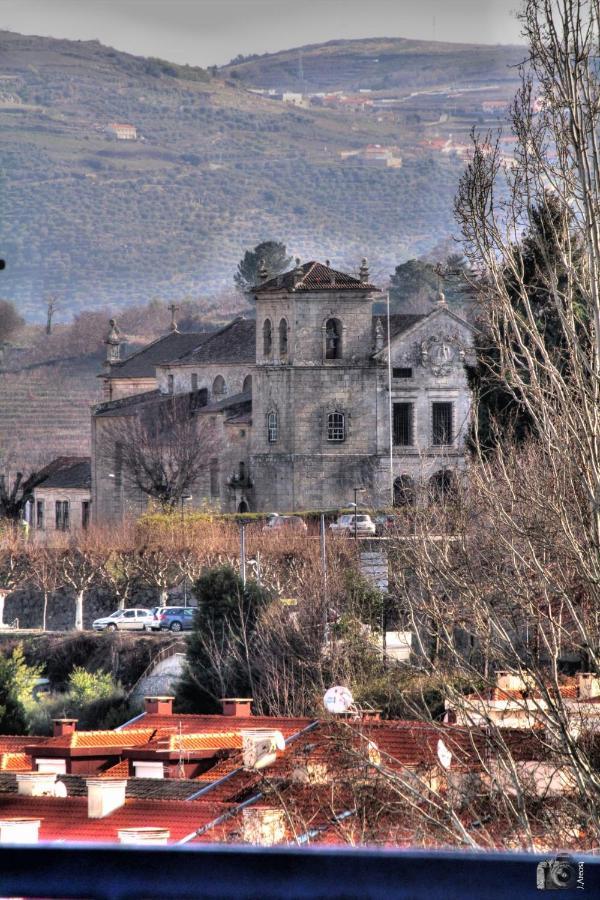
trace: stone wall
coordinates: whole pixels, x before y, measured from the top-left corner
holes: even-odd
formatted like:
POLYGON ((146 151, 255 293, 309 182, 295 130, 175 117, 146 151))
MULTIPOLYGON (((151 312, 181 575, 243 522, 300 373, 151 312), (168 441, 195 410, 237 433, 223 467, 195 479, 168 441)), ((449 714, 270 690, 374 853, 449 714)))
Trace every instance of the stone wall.
MULTIPOLYGON (((38 592, 25 589, 13 592, 6 597, 4 611, 4 623, 10 625, 15 619, 19 619, 19 626, 25 628, 41 628, 43 617, 43 596, 38 592)), ((74 629, 75 617, 75 598, 72 592, 62 589, 49 597, 47 612, 47 629, 51 631, 66 631, 74 629)), ((88 630, 95 619, 109 614, 117 608, 118 604, 110 593, 94 588, 87 593, 84 602, 84 628, 88 630)), ((154 590, 148 589, 138 593, 128 605, 149 608, 159 604, 154 590)))

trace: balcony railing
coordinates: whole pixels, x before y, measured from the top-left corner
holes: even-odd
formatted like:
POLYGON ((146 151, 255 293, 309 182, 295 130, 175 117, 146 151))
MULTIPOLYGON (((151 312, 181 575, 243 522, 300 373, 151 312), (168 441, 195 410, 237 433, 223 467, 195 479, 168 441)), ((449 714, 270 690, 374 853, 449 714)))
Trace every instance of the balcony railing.
MULTIPOLYGON (((129 847, 40 844, 28 846, 0 846, 0 896, 26 898, 77 898, 81 900, 113 900, 191 898, 304 898, 359 898, 363 900, 409 900, 527 900, 543 896, 537 888, 536 873, 538 863, 548 856, 490 853, 405 851, 361 849, 260 848, 245 846, 219 846, 133 848, 129 847)), ((575 887, 556 896, 600 897, 600 858, 573 855, 577 876, 582 878, 583 892, 575 887)))

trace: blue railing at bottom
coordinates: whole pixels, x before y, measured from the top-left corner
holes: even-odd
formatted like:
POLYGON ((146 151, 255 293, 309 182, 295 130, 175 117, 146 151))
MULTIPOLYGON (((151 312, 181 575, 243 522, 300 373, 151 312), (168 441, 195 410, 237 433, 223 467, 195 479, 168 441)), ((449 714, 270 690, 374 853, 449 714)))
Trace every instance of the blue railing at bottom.
MULTIPOLYGON (((543 897, 536 885, 537 863, 549 857, 520 854, 456 852, 398 851, 394 850, 227 846, 215 845, 141 848, 106 846, 40 844, 25 846, 0 846, 0 898, 76 898, 80 900, 154 900, 222 898, 269 900, 273 898, 337 898, 431 900, 525 900, 543 897)), ((600 858, 572 855, 578 876, 582 876, 583 892, 577 887, 549 895, 561 897, 600 897, 600 858)))

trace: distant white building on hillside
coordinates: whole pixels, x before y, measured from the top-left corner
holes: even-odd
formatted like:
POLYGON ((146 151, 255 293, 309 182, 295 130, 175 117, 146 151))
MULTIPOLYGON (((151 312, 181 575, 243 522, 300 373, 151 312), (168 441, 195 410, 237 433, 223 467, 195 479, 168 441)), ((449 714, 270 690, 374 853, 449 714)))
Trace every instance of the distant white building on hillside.
POLYGON ((126 123, 109 123, 106 129, 108 133, 120 140, 137 140, 137 130, 134 125, 126 123))

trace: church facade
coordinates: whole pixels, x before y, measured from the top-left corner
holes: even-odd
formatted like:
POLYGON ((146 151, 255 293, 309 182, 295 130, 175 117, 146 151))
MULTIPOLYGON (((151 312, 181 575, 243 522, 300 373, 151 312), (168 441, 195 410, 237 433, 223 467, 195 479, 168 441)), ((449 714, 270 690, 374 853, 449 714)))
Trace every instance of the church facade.
POLYGON ((393 315, 388 317, 373 314, 373 305, 382 295, 370 281, 365 260, 357 277, 332 269, 328 263, 297 263, 292 271, 270 279, 264 271, 252 293, 256 304, 256 319, 237 319, 217 332, 192 335, 174 332, 121 362, 115 349, 116 337, 109 347, 110 363, 104 376, 106 401, 93 411, 93 507, 96 521, 115 520, 141 507, 119 468, 119 447, 111 454, 111 433, 115 423, 171 396, 190 399, 186 408, 213 433, 206 469, 192 490, 193 504, 228 511, 293 511, 347 507, 359 489, 361 505, 380 508, 418 501, 429 493, 446 489, 463 465, 471 402, 465 369, 473 357, 473 328, 448 308, 442 294, 429 313, 421 315, 393 315))

